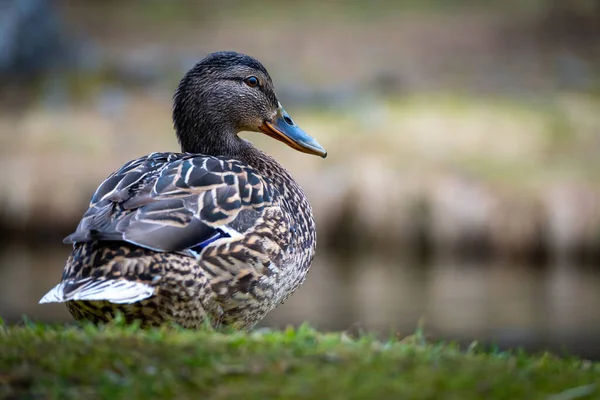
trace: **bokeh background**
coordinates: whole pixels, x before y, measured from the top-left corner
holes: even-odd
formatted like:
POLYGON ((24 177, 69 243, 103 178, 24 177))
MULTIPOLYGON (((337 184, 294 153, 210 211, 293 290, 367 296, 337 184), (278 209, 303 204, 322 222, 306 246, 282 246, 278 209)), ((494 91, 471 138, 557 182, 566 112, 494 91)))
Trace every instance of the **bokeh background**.
POLYGON ((24 314, 37 321, 71 322, 63 305, 36 305, 40 297, 58 281, 70 247, 60 241, 75 228, 100 180, 129 160, 154 151, 178 151, 170 118, 172 92, 183 73, 208 52, 233 49, 258 57, 270 71, 281 101, 296 121, 330 151, 327 160, 303 155, 256 133, 243 135, 282 161, 304 187, 314 207, 318 225, 318 254, 305 285, 287 302, 268 316, 262 326, 281 327, 306 321, 320 329, 407 335, 421 325, 431 337, 467 342, 474 339, 533 350, 548 349, 600 359, 600 2, 595 0, 445 1, 406 1, 376 0, 283 2, 267 0, 171 1, 5 0, 0 3, 0 317, 18 323, 24 314))

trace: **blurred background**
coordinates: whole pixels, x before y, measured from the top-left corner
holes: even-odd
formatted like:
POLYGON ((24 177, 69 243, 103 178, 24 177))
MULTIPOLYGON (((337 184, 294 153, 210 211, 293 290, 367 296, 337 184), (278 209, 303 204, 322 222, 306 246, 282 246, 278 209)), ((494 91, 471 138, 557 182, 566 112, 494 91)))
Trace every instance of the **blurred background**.
POLYGON ((281 161, 301 183, 313 205, 318 225, 318 254, 304 286, 261 324, 274 328, 307 321, 318 329, 408 335, 421 324, 431 337, 467 342, 474 339, 533 350, 546 349, 600 359, 600 20, 600 0, 533 0, 476 2, 464 0, 399 1, 377 0, 283 2, 267 0, 172 1, 2 0, 0 12, 0 317, 18 323, 24 314, 37 321, 71 322, 64 305, 37 305, 38 299, 57 283, 70 248, 60 240, 74 230, 95 188, 107 175, 127 161, 154 151, 178 151, 170 118, 172 93, 182 75, 209 51, 236 50, 258 57, 272 74, 280 100, 299 125, 329 149, 327 160, 300 154, 264 136, 250 133, 243 135, 281 161))

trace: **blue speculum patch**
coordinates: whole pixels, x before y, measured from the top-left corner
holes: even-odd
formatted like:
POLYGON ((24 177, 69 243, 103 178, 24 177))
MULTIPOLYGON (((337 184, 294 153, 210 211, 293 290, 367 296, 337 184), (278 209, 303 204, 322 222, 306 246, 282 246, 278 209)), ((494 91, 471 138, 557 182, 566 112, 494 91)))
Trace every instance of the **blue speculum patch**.
POLYGON ((204 248, 213 242, 221 238, 231 237, 230 236, 230 235, 218 229, 216 229, 213 234, 213 235, 201 242, 194 246, 188 249, 195 253, 200 253, 204 248))

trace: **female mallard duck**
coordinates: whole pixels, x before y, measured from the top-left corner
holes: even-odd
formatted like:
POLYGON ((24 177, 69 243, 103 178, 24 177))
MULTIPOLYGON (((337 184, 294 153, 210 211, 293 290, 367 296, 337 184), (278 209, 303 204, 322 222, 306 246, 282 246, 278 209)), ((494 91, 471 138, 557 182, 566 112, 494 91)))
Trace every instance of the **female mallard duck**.
POLYGON ((129 162, 111 175, 99 186, 75 232, 65 239, 65 243, 73 243, 73 249, 64 269, 61 282, 41 299, 40 303, 65 302, 74 318, 102 322, 112 319, 118 310, 128 321, 139 320, 145 325, 157 325, 171 321, 186 327, 197 327, 207 320, 214 326, 225 324, 240 329, 250 328, 293 293, 304 280, 314 257, 316 242, 315 223, 310 205, 301 188, 278 162, 237 135, 240 131, 260 131, 299 151, 324 157, 328 154, 321 145, 297 126, 278 102, 270 76, 261 63, 249 56, 233 52, 210 53, 183 77, 174 96, 173 120, 182 153, 154 153, 129 162))

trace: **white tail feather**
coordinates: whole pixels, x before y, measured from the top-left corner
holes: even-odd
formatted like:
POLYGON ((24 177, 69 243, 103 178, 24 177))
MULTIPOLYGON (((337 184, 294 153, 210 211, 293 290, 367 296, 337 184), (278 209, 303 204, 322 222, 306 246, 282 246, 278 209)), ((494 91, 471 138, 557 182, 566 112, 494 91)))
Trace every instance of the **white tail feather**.
POLYGON ((72 300, 86 300, 99 301, 103 300, 119 304, 131 304, 143 300, 152 296, 155 292, 155 288, 147 284, 123 279, 114 280, 102 279, 94 280, 91 277, 82 279, 65 281, 58 284, 39 300, 39 304, 47 303, 64 302, 72 300))

